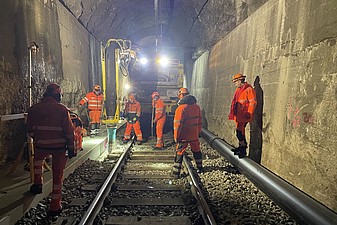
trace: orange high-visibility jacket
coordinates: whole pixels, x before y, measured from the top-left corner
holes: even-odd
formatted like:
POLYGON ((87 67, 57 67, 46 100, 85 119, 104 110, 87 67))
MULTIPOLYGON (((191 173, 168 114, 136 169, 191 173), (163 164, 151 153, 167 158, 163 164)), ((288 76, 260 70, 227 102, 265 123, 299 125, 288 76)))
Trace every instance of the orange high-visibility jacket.
POLYGON ((34 142, 36 148, 56 150, 74 149, 74 129, 67 107, 62 104, 58 102, 52 97, 44 97, 42 101, 32 106, 28 111, 27 128, 29 135, 33 138, 34 142))
POLYGON ((165 107, 163 100, 159 98, 160 99, 154 100, 153 108, 154 106, 155 108, 155 120, 157 121, 162 118, 165 117, 166 117, 166 105, 165 107))
POLYGON ((141 106, 139 102, 135 100, 134 101, 132 104, 129 100, 126 104, 125 107, 125 113, 128 114, 130 115, 128 116, 137 116, 139 117, 141 113, 141 106))
POLYGON ((178 142, 189 142, 197 140, 201 131, 202 123, 202 115, 200 107, 196 104, 196 100, 194 96, 189 95, 181 99, 178 107, 175 112, 174 121, 174 139, 178 142))
POLYGON ((103 98, 103 94, 96 95, 94 92, 88 92, 85 97, 80 101, 80 105, 84 105, 87 101, 88 103, 88 108, 89 110, 98 111, 102 111, 103 103, 104 99, 103 98))
POLYGON ((230 112, 229 116, 229 120, 234 120, 237 122, 250 122, 252 121, 257 102, 256 101, 256 95, 255 91, 251 85, 247 83, 245 83, 241 88, 237 88, 233 98, 230 112))

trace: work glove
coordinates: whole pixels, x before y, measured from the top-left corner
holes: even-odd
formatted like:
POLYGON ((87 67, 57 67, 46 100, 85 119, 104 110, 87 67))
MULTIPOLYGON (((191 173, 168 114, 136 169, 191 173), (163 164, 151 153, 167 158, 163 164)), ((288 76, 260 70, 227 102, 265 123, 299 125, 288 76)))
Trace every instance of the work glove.
POLYGON ((135 122, 137 121, 137 117, 135 117, 132 119, 134 123, 135 122))
POLYGON ((77 152, 74 151, 74 149, 68 149, 68 158, 70 159, 76 156, 77 156, 77 152))

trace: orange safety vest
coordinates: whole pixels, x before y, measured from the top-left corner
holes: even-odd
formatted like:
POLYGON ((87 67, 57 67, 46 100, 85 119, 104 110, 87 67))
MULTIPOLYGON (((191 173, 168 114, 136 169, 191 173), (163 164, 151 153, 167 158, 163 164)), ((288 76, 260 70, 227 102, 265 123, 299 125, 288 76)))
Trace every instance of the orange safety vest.
POLYGON ((80 105, 84 105, 87 101, 88 103, 88 108, 89 110, 98 111, 102 111, 103 103, 104 99, 102 94, 97 95, 93 92, 88 92, 85 97, 80 101, 80 105))
POLYGON ((174 121, 174 139, 180 142, 189 142, 197 140, 201 131, 202 123, 202 115, 200 107, 196 104, 196 100, 194 96, 189 95, 180 100, 180 104, 175 112, 174 121))
POLYGON ((154 100, 153 105, 154 108, 155 106, 155 120, 157 121, 162 118, 165 117, 166 119, 166 106, 165 106, 163 101, 159 98, 160 99, 154 100))
POLYGON ((236 89, 232 102, 229 116, 228 117, 229 120, 234 120, 237 122, 251 122, 253 118, 253 114, 255 110, 257 102, 256 101, 256 95, 255 91, 251 85, 247 83, 246 83, 241 87, 236 89), (247 118, 247 114, 251 114, 248 116, 247 118))
POLYGON ((54 150, 65 150, 67 146, 70 149, 74 149, 74 129, 67 107, 62 104, 58 102, 52 97, 44 97, 41 102, 34 105, 28 110, 27 128, 29 135, 33 138, 34 142, 36 148, 54 150))
POLYGON ((139 117, 141 113, 141 106, 139 102, 135 100, 134 101, 133 103, 129 101, 126 103, 125 108, 125 113, 130 114, 128 115, 132 114, 130 115, 135 116, 137 115, 139 117))

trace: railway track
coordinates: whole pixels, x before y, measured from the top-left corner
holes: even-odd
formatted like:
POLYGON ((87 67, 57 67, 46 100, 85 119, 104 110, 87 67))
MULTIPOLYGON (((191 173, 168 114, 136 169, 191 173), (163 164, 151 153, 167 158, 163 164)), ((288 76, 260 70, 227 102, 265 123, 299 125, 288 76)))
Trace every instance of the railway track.
MULTIPOLYGON (((89 224, 164 224, 283 224, 296 225, 295 221, 288 216, 213 149, 203 142, 201 146, 204 157, 204 172, 197 175, 189 158, 185 157, 181 179, 174 179, 170 176, 174 159, 174 146, 168 147, 164 150, 152 150, 153 140, 141 145, 135 145, 130 142, 126 146, 122 144, 121 137, 118 137, 116 143, 110 147, 110 153, 107 158, 100 162, 89 160, 79 167, 64 181, 63 200, 63 212, 58 218, 50 218, 46 216, 47 206, 50 200, 50 196, 46 198, 34 208, 28 211, 24 217, 17 224, 59 224, 66 225, 89 224), (208 204, 215 216, 215 220, 210 212, 208 204)), ((171 140, 169 136, 165 140, 171 140)))
POLYGON ((155 224, 216 224, 194 176, 194 172, 188 159, 184 163, 184 169, 183 179, 175 179, 171 178, 171 171, 174 159, 174 149, 167 149, 163 151, 153 151, 149 145, 136 146, 131 143, 127 149, 122 153, 113 169, 107 178, 79 224, 155 224))

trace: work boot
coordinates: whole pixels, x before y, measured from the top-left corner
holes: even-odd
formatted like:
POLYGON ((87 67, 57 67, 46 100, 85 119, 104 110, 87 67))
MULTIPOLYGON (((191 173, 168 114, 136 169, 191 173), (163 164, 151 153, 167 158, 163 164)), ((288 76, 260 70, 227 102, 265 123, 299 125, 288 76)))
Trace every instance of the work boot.
POLYGON ((240 147, 235 148, 231 149, 232 153, 233 151, 235 156, 236 155, 240 152, 240 147))
POLYGON ((156 146, 152 148, 155 150, 164 150, 164 147, 156 146))
POLYGON ((41 194, 42 192, 42 184, 33 184, 32 186, 31 184, 30 191, 31 193, 36 195, 37 194, 41 194))
POLYGON ((59 209, 54 211, 50 210, 47 211, 47 215, 51 217, 54 217, 60 215, 62 211, 62 205, 59 209))
POLYGON ((126 144, 129 140, 130 139, 123 139, 123 144, 126 144))
POLYGON ((138 146, 139 145, 143 144, 142 143, 141 139, 140 141, 137 141, 138 146))
POLYGON ((248 147, 244 146, 241 146, 240 150, 238 154, 239 158, 244 158, 245 157, 247 153, 246 152, 246 148, 248 147))

